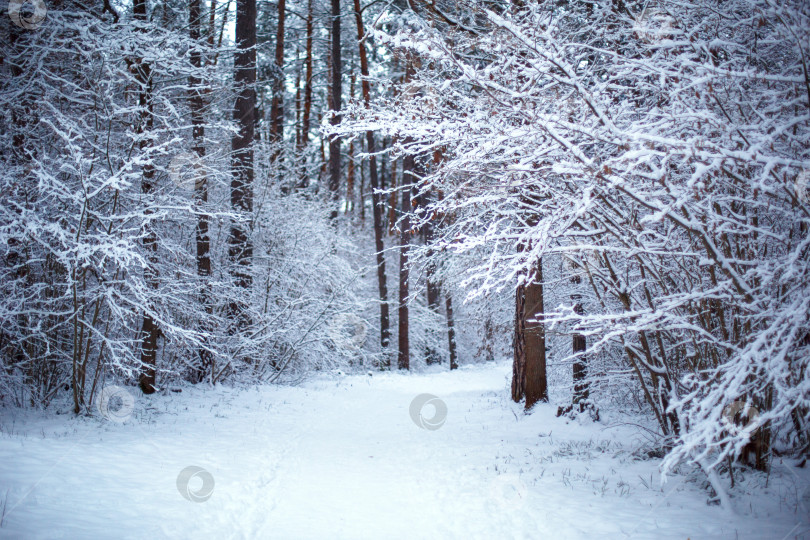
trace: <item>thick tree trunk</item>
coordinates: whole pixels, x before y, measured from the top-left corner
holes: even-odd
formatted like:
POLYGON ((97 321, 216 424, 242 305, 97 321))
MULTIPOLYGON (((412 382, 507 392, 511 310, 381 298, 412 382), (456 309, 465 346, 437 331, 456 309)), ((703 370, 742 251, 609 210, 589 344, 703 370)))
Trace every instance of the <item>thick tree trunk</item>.
MULTIPOLYGON (((144 394, 155 393, 157 345, 160 330, 150 313, 144 312, 141 331, 141 371, 139 375, 139 386, 144 394)), ((152 78, 150 65, 139 58, 136 70, 136 79, 140 85, 139 98, 140 118, 138 122, 137 133, 142 136, 139 143, 139 148, 143 153, 149 146, 148 138, 143 136, 153 128, 152 78)), ((145 224, 142 241, 148 264, 144 271, 146 284, 154 291, 158 289, 157 261, 157 237, 150 225, 145 224)), ((148 164, 143 168, 141 189, 148 208, 144 212, 147 216, 154 212, 149 208, 151 195, 154 191, 154 165, 148 164)), ((136 20, 143 22, 147 21, 147 8, 145 0, 133 0, 133 14, 136 20)))
POLYGON ((546 366, 546 351, 544 326, 542 319, 544 308, 543 304, 542 261, 538 261, 525 281, 517 287, 516 296, 514 348, 512 392, 512 399, 517 402, 526 397, 525 408, 530 408, 539 401, 548 401, 546 366))
MULTIPOLYGON (((329 123, 334 126, 340 123, 339 113, 341 109, 342 79, 341 52, 341 35, 340 0, 331 0, 331 73, 332 81, 331 96, 332 100, 331 109, 334 113, 329 123)), ((341 161, 340 151, 341 146, 339 137, 334 136, 330 139, 329 148, 329 187, 333 203, 332 219, 336 220, 338 213, 337 203, 339 196, 341 161)))
MULTIPOLYGON (((208 187, 203 166, 194 166, 194 196, 198 218, 195 232, 197 272, 200 279, 199 299, 208 318, 212 315, 212 306, 207 290, 207 281, 211 273, 209 226, 208 216, 204 208, 208 199, 208 187)), ((202 82, 198 77, 192 75, 189 79, 190 92, 189 105, 191 113, 192 126, 193 150, 198 159, 202 160, 206 152, 204 141, 205 132, 204 121, 204 106, 202 82)), ((202 17, 200 0, 189 0, 189 35, 194 42, 199 41, 202 36, 202 17)), ((204 344, 198 351, 199 365, 192 376, 193 382, 201 382, 208 373, 212 373, 212 356, 204 344)), ((190 56, 192 65, 196 68, 202 68, 203 62, 200 49, 193 49, 190 56)), ((208 321, 204 321, 201 329, 205 334, 209 330, 208 321)))
POLYGON ((458 368, 457 357, 457 350, 452 302, 451 294, 447 293, 445 298, 446 316, 448 335, 448 341, 450 360, 450 369, 453 370, 458 368))
POLYGON ((523 313, 524 325, 525 383, 524 387, 525 399, 525 406, 527 410, 539 401, 548 401, 546 365, 546 348, 544 324, 542 320, 544 311, 542 260, 539 260, 524 290, 524 306, 523 313))
MULTIPOLYGON (((390 344, 390 322, 385 258, 384 253, 384 219, 382 203, 384 198, 376 191, 380 188, 377 171, 375 140, 373 131, 366 131, 366 145, 369 156, 369 169, 372 194, 372 207, 377 269, 377 276, 380 306, 380 342, 383 353, 384 363, 383 367, 390 367, 390 361, 385 353, 390 344)), ((355 17, 357 29, 360 64, 362 80, 361 87, 366 108, 370 106, 370 84, 368 80, 369 72, 366 49, 364 43, 365 33, 360 8, 360 0, 354 0, 355 17)))
MULTIPOLYGON (((236 38, 237 50, 234 61, 234 82, 238 92, 233 117, 239 131, 232 137, 232 157, 231 206, 236 212, 247 214, 249 223, 233 223, 230 230, 228 250, 234 284, 248 290, 252 283, 251 265, 253 248, 250 233, 252 226, 254 161, 253 146, 255 125, 256 39, 256 0, 238 0, 236 12, 236 38)), ((230 314, 235 320, 236 328, 244 328, 248 323, 245 313, 246 306, 233 300, 230 305, 230 314)))

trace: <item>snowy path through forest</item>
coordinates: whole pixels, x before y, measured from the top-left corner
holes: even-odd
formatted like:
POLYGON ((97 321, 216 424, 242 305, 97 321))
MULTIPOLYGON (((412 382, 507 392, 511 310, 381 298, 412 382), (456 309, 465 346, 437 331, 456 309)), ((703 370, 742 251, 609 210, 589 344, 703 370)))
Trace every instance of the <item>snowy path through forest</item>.
POLYGON ((187 389, 181 394, 137 399, 134 417, 122 425, 89 417, 66 421, 28 413, 3 413, 0 438, 0 508, 5 507, 0 538, 616 538, 779 538, 808 529, 806 507, 789 502, 792 491, 801 499, 808 477, 790 464, 774 465, 769 487, 777 496, 763 499, 756 475, 741 481, 734 497, 742 515, 734 517, 706 503, 707 495, 692 479, 678 475, 660 489, 657 460, 634 460, 630 454, 643 440, 635 427, 606 428, 608 423, 569 423, 554 417, 554 407, 546 404, 527 417, 508 398, 509 364, 502 363, 420 375, 381 374, 314 380, 295 387, 187 389), (437 430, 420 429, 409 416, 410 401, 424 392, 438 395, 448 407, 446 422, 437 430), (216 482, 209 500, 197 504, 181 497, 176 484, 179 471, 190 465, 205 468, 216 482))

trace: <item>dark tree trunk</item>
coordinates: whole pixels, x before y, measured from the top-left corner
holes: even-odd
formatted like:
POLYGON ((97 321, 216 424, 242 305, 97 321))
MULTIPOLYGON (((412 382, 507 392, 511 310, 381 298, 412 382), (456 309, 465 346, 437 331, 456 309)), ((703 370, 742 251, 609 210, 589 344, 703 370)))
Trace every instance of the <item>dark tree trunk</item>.
MULTIPOLYGON (((440 316, 440 287, 435 278, 435 266, 429 262, 426 269, 427 275, 426 290, 428 307, 438 320, 440 316)), ((442 363, 441 353, 432 346, 428 345, 426 352, 426 364, 431 364, 442 363)), ((424 228, 424 237, 426 245, 430 245, 433 241, 433 227, 432 223, 428 223, 424 228)))
MULTIPOLYGON (((234 283, 239 287, 247 289, 252 285, 251 264, 253 248, 249 233, 252 227, 253 193, 254 163, 253 146, 255 125, 256 39, 256 0, 238 0, 236 12, 236 38, 237 50, 234 60, 234 82, 238 92, 233 116, 239 131, 232 137, 232 157, 231 206, 236 212, 247 214, 249 223, 233 223, 230 230, 228 251, 234 283)), ((232 301, 230 305, 230 314, 234 319, 237 328, 244 328, 248 323, 245 313, 246 307, 240 302, 232 301)))
MULTIPOLYGON (((341 52, 341 37, 340 28, 341 24, 340 11, 340 0, 331 0, 331 71, 332 83, 331 96, 332 100, 331 109, 334 113, 329 123, 336 127, 340 122, 339 112, 341 109, 342 79, 341 52)), ((329 147, 330 151, 329 162, 329 187, 333 203, 332 220, 336 219, 338 214, 337 204, 340 184, 341 161, 340 150, 341 146, 339 137, 333 136, 330 140, 329 147)))
MULTIPOLYGON (((354 198, 356 170, 354 160, 354 140, 352 139, 349 144, 349 147, 347 153, 347 169, 346 192, 346 213, 349 214, 353 213, 355 205, 354 198)), ((350 78, 350 103, 354 97, 355 79, 354 66, 352 66, 350 78)))
MULTIPOLYGON (((276 41, 273 88, 272 87, 273 94, 271 108, 271 143, 279 145, 283 139, 283 131, 284 111, 283 107, 284 87, 284 49, 285 27, 285 18, 286 0, 278 0, 278 21, 276 41)), ((274 160, 278 159, 280 149, 276 148, 273 153, 274 160)))
POLYGON ((544 325, 542 320, 544 311, 542 261, 539 259, 524 291, 524 304, 523 315, 525 336, 524 341, 525 367, 525 406, 527 410, 539 401, 548 402, 546 363, 546 349, 544 325))
POLYGON ((412 179, 410 175, 414 168, 414 155, 406 155, 403 160, 403 176, 401 201, 400 242, 399 285, 398 330, 398 369, 410 369, 409 340, 409 309, 407 301, 409 294, 409 273, 408 264, 410 241, 410 224, 409 215, 411 208, 411 189, 408 185, 412 179))
MULTIPOLYGON (((574 333, 572 339, 572 345, 573 353, 578 355, 574 361, 573 366, 573 376, 574 388, 573 403, 578 404, 588 399, 589 395, 589 387, 587 381, 587 360, 584 354, 586 350, 586 337, 578 333, 574 333)), ((581 294, 572 294, 571 298, 574 303, 574 312, 580 315, 584 314, 584 309, 581 302, 581 294)), ((580 276, 574 276, 571 280, 575 287, 581 282, 580 276)))
POLYGON ((446 315, 448 334, 448 341, 450 360, 450 369, 453 370, 458 368, 457 357, 457 351, 453 311, 451 294, 447 293, 445 299, 446 315))
MULTIPOLYGON (((198 218, 195 232, 197 273, 200 279, 199 296, 200 301, 208 318, 212 315, 212 304, 207 292, 208 282, 211 272, 209 226, 208 216, 205 212, 208 196, 207 179, 204 172, 204 167, 194 165, 194 192, 198 218)), ((189 103, 191 114, 192 126, 193 150, 199 160, 203 159, 206 152, 204 141, 205 132, 204 121, 204 106, 202 82, 198 77, 192 75, 189 79, 190 93, 189 103)), ((200 0, 189 0, 189 34, 191 39, 196 42, 202 38, 202 17, 200 0)), ((205 345, 198 349, 199 366, 192 375, 193 382, 201 382, 212 369, 212 356, 205 345)), ((203 65, 202 53, 198 48, 191 51, 190 59, 193 66, 198 69, 203 65)), ((202 331, 208 333, 208 321, 203 321, 202 331)))
POLYGON ((539 401, 548 401, 546 366, 546 351, 544 326, 542 319, 544 308, 543 303, 542 262, 540 259, 535 265, 526 280, 517 287, 516 296, 514 348, 512 392, 512 399, 517 402, 526 397, 526 409, 530 408, 539 401))
MULTIPOLYGON (((141 333, 141 371, 139 375, 139 386, 144 394, 155 393, 157 344, 160 329, 148 311, 143 314, 141 333)), ((154 121, 153 114, 151 66, 139 58, 136 69, 136 79, 140 86, 139 99, 140 117, 136 131, 140 135, 139 150, 146 151, 149 145, 148 138, 143 135, 152 129, 154 121)), ((142 241, 148 264, 144 271, 147 286, 156 291, 158 287, 157 264, 157 237, 152 227, 145 223, 142 241)), ((144 213, 148 216, 153 213, 150 201, 154 188, 154 177, 155 171, 153 165, 147 164, 143 168, 141 188, 147 207, 144 213)), ((133 14, 136 20, 146 23, 147 17, 146 0, 133 0, 133 14)))
MULTIPOLYGON (((383 199, 377 191, 380 187, 377 172, 375 140, 373 131, 366 131, 366 145, 369 156, 369 168, 372 197, 372 207, 377 269, 377 276, 380 305, 380 342, 383 353, 387 350, 390 344, 390 322, 385 259, 384 252, 384 230, 383 199)), ((365 105, 370 107, 370 84, 368 80, 369 73, 367 55, 364 41, 365 33, 360 8, 360 0, 354 0, 355 16, 358 39, 360 65, 362 80, 361 86, 365 105)), ((390 361, 387 355, 383 354, 384 367, 390 367, 390 361)))
POLYGON ((304 90, 301 123, 301 134, 298 144, 298 153, 300 157, 300 168, 297 188, 301 189, 306 188, 309 183, 307 172, 306 162, 302 156, 309 142, 309 134, 311 126, 312 94, 313 88, 312 84, 313 70, 313 17, 312 0, 308 0, 307 5, 306 31, 305 72, 304 90))
POLYGON ((520 402, 523 398, 525 394, 525 366, 526 362, 525 349, 525 321, 523 316, 525 300, 525 286, 522 282, 517 285, 515 296, 515 311, 514 324, 513 347, 513 373, 511 389, 513 401, 520 402))

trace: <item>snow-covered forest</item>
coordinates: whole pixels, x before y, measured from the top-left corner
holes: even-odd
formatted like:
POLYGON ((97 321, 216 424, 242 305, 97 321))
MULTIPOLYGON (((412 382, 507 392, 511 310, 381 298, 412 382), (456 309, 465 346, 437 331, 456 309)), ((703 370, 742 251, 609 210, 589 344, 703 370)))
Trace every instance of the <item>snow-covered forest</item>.
POLYGON ((798 0, 3 0, 0 30, 0 538, 810 538, 810 98, 810 2, 798 0))

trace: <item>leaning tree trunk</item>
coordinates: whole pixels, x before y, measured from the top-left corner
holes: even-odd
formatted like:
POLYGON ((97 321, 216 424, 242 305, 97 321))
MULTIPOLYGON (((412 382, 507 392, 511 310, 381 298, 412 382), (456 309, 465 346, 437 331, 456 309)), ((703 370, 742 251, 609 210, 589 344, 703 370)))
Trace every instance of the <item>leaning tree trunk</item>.
MULTIPOLYGON (((238 0, 236 12, 236 42, 237 50, 234 60, 234 82, 238 92, 233 115, 238 131, 232 136, 232 153, 231 206, 236 212, 248 215, 248 223, 240 222, 233 223, 230 228, 228 252, 231 265, 232 277, 236 286, 248 290, 252 284, 251 266, 253 247, 249 232, 252 228, 254 157, 253 150, 256 96, 255 92, 256 72, 256 0, 238 0)), ((235 325, 230 329, 234 332, 248 325, 245 301, 232 299, 229 305, 229 311, 235 325)))
MULTIPOLYGON (((375 139, 373 131, 366 131, 366 144, 369 157, 369 173, 370 177, 374 234, 380 307, 380 342, 383 353, 383 367, 390 367, 390 360, 385 353, 390 343, 390 321, 384 247, 384 232, 383 197, 378 193, 379 185, 375 152, 375 139)), ((365 34, 360 7, 360 0, 354 0, 355 17, 357 29, 360 65, 362 80, 361 84, 364 102, 366 107, 370 107, 370 90, 368 61, 364 42, 365 34)))
MULTIPOLYGON (((149 200, 155 188, 154 182, 155 170, 151 163, 147 163, 142 170, 141 190, 147 205, 145 212, 147 220, 143 227, 143 245, 146 255, 147 265, 144 271, 146 285, 156 293, 158 287, 157 264, 157 236, 148 222, 148 216, 154 212, 149 207, 149 200)), ((139 386, 144 394, 155 393, 157 345, 159 329, 147 306, 143 315, 141 333, 141 370, 139 374, 139 386)), ((151 66, 139 58, 136 69, 136 79, 140 87, 139 98, 140 116, 136 131, 140 137, 139 150, 145 153, 150 143, 145 134, 152 129, 154 120, 153 115, 151 66)), ((135 19, 143 23, 147 20, 146 0, 133 0, 133 14, 135 19)))

